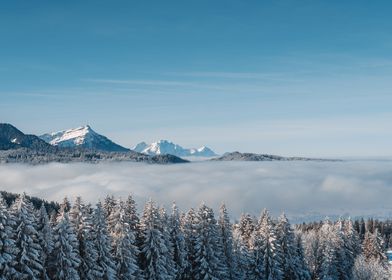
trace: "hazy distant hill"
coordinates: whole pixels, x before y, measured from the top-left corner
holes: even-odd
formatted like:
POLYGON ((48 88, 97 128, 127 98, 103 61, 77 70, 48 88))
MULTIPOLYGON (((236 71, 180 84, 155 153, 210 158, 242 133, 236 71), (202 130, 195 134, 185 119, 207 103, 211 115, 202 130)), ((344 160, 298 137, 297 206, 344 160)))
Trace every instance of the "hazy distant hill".
POLYGON ((227 153, 220 157, 212 159, 212 160, 217 161, 295 161, 293 160, 302 161, 336 161, 338 160, 330 159, 306 158, 304 157, 286 157, 274 155, 266 154, 245 153, 241 153, 237 151, 235 152, 227 153))

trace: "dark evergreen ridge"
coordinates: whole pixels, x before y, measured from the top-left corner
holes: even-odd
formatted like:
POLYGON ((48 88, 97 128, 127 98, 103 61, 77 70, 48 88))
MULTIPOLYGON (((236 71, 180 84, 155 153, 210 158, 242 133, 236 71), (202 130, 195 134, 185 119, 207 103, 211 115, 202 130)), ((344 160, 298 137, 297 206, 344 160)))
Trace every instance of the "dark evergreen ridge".
POLYGON ((56 150, 55 148, 38 137, 34 135, 29 135, 25 134, 10 124, 0 123, 0 150, 6 150, 22 148, 27 148, 39 151, 44 151, 51 152, 56 150))
POLYGON ((308 158, 302 157, 286 157, 274 155, 266 154, 245 153, 241 153, 237 151, 236 152, 226 153, 223 156, 216 158, 210 160, 217 161, 339 161, 341 160, 331 159, 308 158))
POLYGON ((112 280, 139 279, 216 279, 229 280, 246 279, 277 280, 309 280, 313 279, 350 280, 388 280, 391 276, 385 252, 386 246, 391 237, 392 225, 390 221, 359 220, 354 222, 347 220, 330 221, 292 226, 283 214, 276 220, 265 209, 258 218, 243 213, 236 224, 232 224, 226 207, 222 204, 217 219, 211 208, 203 204, 182 214, 174 203, 170 214, 150 200, 145 204, 143 212, 139 217, 134 199, 130 195, 125 202, 108 196, 103 203, 99 202, 93 207, 77 197, 73 205, 66 199, 60 204, 57 212, 48 213, 46 206, 37 208, 25 194, 16 197, 9 206, 0 196, 0 276, 4 279, 67 279, 71 280, 86 279, 112 280))
POLYGON ((37 164, 53 162, 84 162, 95 163, 105 161, 125 161, 140 162, 164 164, 169 163, 182 163, 189 162, 178 157, 170 155, 163 155, 151 156, 128 150, 120 152, 110 152, 102 150, 92 149, 83 147, 65 148, 50 145, 35 135, 29 135, 25 134, 10 124, 0 124, 0 163, 24 163, 37 164))

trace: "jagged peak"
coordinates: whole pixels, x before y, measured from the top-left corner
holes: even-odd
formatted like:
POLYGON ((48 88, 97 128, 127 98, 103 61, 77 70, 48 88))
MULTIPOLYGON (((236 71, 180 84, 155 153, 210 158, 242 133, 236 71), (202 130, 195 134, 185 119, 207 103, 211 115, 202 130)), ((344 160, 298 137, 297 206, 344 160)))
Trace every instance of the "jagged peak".
POLYGON ((206 146, 202 146, 199 148, 184 148, 181 146, 170 141, 165 139, 161 139, 150 144, 146 144, 145 142, 141 142, 132 148, 133 150, 139 152, 151 155, 166 154, 170 154, 181 157, 193 156, 206 157, 211 157, 216 156, 215 152, 206 146))
POLYGON ((56 146, 65 147, 69 147, 82 146, 90 149, 94 149, 110 151, 129 151, 129 150, 114 143, 106 137, 97 133, 93 130, 89 124, 78 127, 47 134, 45 134, 39 137, 52 145, 56 146))

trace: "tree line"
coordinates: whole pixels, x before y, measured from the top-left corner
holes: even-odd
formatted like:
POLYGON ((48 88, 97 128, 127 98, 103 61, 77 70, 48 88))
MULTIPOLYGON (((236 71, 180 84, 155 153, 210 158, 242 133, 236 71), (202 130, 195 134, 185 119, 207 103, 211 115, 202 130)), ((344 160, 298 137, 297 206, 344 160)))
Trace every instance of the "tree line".
POLYGON ((30 198, 23 194, 12 199, 0 197, 0 279, 53 279, 57 280, 98 279, 106 280, 139 279, 206 279, 319 280, 355 280, 390 279, 391 275, 386 254, 385 237, 387 226, 382 226, 384 233, 380 229, 381 224, 365 222, 344 219, 292 226, 284 214, 276 219, 265 209, 257 219, 249 214, 242 214, 237 222, 232 223, 225 205, 221 206, 217 216, 208 205, 202 204, 197 208, 182 213, 174 203, 168 212, 150 199, 139 216, 134 198, 130 196, 125 200, 115 199, 111 196, 93 206, 83 202, 82 197, 77 197, 72 205, 66 198, 60 205, 44 203, 39 207, 35 207, 30 198))

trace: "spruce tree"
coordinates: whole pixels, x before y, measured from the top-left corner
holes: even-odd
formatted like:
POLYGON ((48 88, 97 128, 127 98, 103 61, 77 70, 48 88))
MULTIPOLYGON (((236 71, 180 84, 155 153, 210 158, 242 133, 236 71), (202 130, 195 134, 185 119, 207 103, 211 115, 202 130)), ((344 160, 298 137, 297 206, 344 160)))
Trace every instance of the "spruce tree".
POLYGON ((305 262, 308 268, 312 279, 318 279, 319 274, 321 265, 322 252, 319 248, 319 242, 320 240, 318 232, 315 230, 311 230, 306 232, 298 232, 297 235, 301 235, 300 239, 302 239, 302 246, 304 252, 305 262))
POLYGON ((181 228, 180 216, 179 211, 175 203, 173 203, 171 217, 170 215, 169 221, 170 237, 173 248, 173 257, 176 273, 176 279, 185 279, 183 278, 188 267, 190 265, 187 258, 187 254, 185 238, 184 234, 181 228))
POLYGON ((355 260, 356 254, 354 246, 354 239, 356 235, 353 234, 352 223, 347 223, 340 218, 336 223, 334 227, 335 234, 337 239, 337 243, 335 244, 337 257, 337 265, 338 275, 339 279, 346 280, 351 280, 352 276, 351 274, 353 265, 355 260), (346 229, 347 226, 351 227, 351 229, 346 229), (349 237, 348 235, 349 231, 351 233, 349 237))
POLYGON ((265 275, 266 279, 272 279, 277 280, 282 279, 283 275, 282 254, 279 242, 278 242, 274 223, 271 218, 268 211, 266 209, 261 216, 261 219, 259 223, 258 229, 264 241, 264 247, 262 248, 264 257, 264 267, 265 275))
POLYGON ((18 250, 15 246, 15 233, 13 229, 16 223, 13 216, 9 212, 7 208, 6 204, 2 196, 0 194, 0 279, 17 279, 18 275, 14 267, 18 253, 18 250))
POLYGON ((238 225, 238 229, 240 236, 241 234, 242 239, 247 245, 249 247, 251 242, 252 234, 253 236, 256 227, 255 222, 251 215, 249 214, 242 214, 239 221, 238 225))
POLYGON ((248 242, 245 241, 239 230, 239 224, 235 224, 233 232, 233 252, 234 258, 236 262, 236 270, 237 268, 236 275, 237 279, 242 280, 247 279, 251 279, 251 263, 253 262, 252 255, 250 251, 248 242))
POLYGON ((339 255, 339 251, 343 245, 340 236, 336 232, 334 225, 327 218, 323 224, 319 231, 319 248, 321 259, 320 269, 319 274, 320 279, 338 280, 340 275, 339 268, 339 262, 340 260, 339 255))
POLYGON ((116 205, 116 200, 115 200, 113 195, 107 195, 104 201, 103 205, 103 209, 105 217, 106 218, 108 218, 114 209, 115 209, 116 205))
POLYGON ((222 249, 220 246, 218 234, 217 223, 212 209, 208 207, 203 203, 199 208, 197 214, 197 220, 195 252, 195 268, 193 276, 197 279, 224 279, 224 275, 225 271, 223 270, 219 259, 222 257, 222 249))
POLYGON ((109 219, 113 224, 113 230, 111 234, 113 242, 113 253, 116 264, 116 268, 118 279, 122 280, 131 279, 141 279, 141 272, 138 265, 138 257, 139 251, 136 245, 135 235, 131 229, 127 215, 126 215, 124 203, 120 201, 110 215, 109 219))
POLYGON ((264 253, 265 243, 266 243, 264 238, 259 230, 255 230, 252 234, 249 243, 249 250, 251 255, 248 268, 247 275, 247 279, 251 280, 266 279, 265 274, 266 276, 266 271, 264 262, 264 253))
POLYGON ((117 279, 116 272, 116 267, 111 251, 111 239, 108 233, 107 228, 104 211, 100 202, 98 202, 94 211, 93 220, 93 227, 95 234, 95 242, 97 250, 98 255, 97 264, 103 269, 103 273, 102 277, 96 279, 109 280, 113 280, 117 279))
POLYGON ((161 231, 165 242, 165 246, 167 249, 167 272, 170 279, 175 279, 177 274, 176 265, 174 261, 174 247, 171 239, 170 230, 170 221, 165 209, 162 206, 159 210, 159 214, 161 222, 160 224, 161 226, 161 231))
POLYGON ((218 225, 218 231, 220 239, 222 246, 222 260, 221 260, 223 268, 225 271, 226 278, 231 279, 238 279, 239 275, 236 261, 235 256, 233 250, 233 230, 225 204, 222 204, 220 208, 219 214, 218 225))
POLYGON ((137 211, 137 206, 135 201, 132 195, 129 195, 126 201, 125 202, 125 214, 126 216, 131 230, 134 234, 137 237, 139 229, 139 217, 137 211))
POLYGON ((50 224, 49 217, 46 210, 44 203, 42 203, 41 207, 38 212, 37 229, 39 240, 40 245, 42 249, 42 253, 41 258, 43 264, 44 270, 43 275, 44 273, 44 279, 49 279, 47 273, 47 269, 49 265, 49 259, 53 250, 54 246, 53 234, 53 230, 50 224))
POLYGON ((69 279, 76 280, 80 279, 78 269, 80 262, 79 246, 75 231, 69 219, 68 214, 63 208, 58 217, 56 226, 53 233, 54 239, 54 247, 50 259, 49 276, 50 274, 51 279, 58 280, 65 280, 69 279))
POLYGON ((27 199, 25 194, 23 194, 17 198, 11 208, 12 214, 14 216, 16 223, 14 226, 15 236, 15 245, 18 251, 15 268, 19 273, 18 279, 40 279, 44 277, 44 269, 41 257, 43 253, 42 249, 40 245, 38 233, 36 227, 37 221, 33 206, 27 199))
POLYGON ((198 237, 196 233, 198 228, 198 223, 196 214, 194 209, 192 207, 181 220, 181 228, 184 233, 185 241, 187 256, 186 260, 188 264, 183 273, 182 279, 193 279, 195 268, 195 255, 197 242, 196 238, 198 237))
POLYGON ((280 246, 280 252, 282 257, 283 275, 283 280, 293 280, 310 279, 310 274, 306 267, 303 257, 300 253, 294 232, 286 216, 283 213, 279 218, 278 222, 276 226, 276 231, 278 242, 280 246))
POLYGON ((96 279, 102 279, 103 275, 104 275, 103 270, 98 261, 98 253, 97 236, 93 222, 93 216, 91 207, 88 205, 81 204, 80 210, 82 215, 77 215, 79 222, 77 234, 79 242, 79 249, 80 253, 81 263, 79 267, 79 272, 81 279, 93 280, 96 279))
POLYGON ((352 280, 389 280, 392 278, 392 274, 390 268, 386 267, 373 259, 367 260, 361 253, 356 259, 354 265, 352 275, 352 280))
POLYGON ((362 248, 363 254, 366 260, 368 261, 373 260, 385 266, 387 265, 387 258, 385 252, 384 242, 379 233, 377 229, 373 232, 375 233, 368 232, 366 233, 362 248))
POLYGON ((82 219, 83 209, 84 205, 80 196, 79 196, 77 197, 76 197, 75 201, 69 211, 69 219, 73 226, 78 236, 80 236, 81 231, 80 228, 82 224, 82 219))
POLYGON ((151 199, 145 205, 142 218, 140 224, 143 242, 141 246, 142 267, 145 277, 152 280, 174 279, 174 277, 170 275, 172 268, 167 266, 171 265, 168 258, 171 258, 169 248, 167 248, 167 244, 162 229, 162 223, 158 208, 154 204, 151 199))

